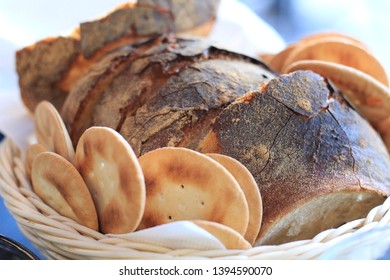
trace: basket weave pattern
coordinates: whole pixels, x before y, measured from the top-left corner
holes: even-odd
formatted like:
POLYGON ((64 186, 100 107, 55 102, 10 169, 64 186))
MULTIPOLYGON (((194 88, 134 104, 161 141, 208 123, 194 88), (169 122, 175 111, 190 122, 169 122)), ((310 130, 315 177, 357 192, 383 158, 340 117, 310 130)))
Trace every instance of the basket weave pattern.
POLYGON ((321 232, 312 239, 292 242, 280 245, 264 246, 255 247, 247 250, 211 250, 205 251, 190 249, 173 249, 147 244, 131 242, 117 237, 108 236, 80 225, 72 220, 62 216, 44 203, 33 191, 25 170, 23 159, 21 152, 11 139, 5 139, 0 145, 0 194, 3 198, 7 208, 15 219, 19 227, 24 234, 47 259, 180 259, 289 259, 316 259, 324 252, 335 244, 352 236, 379 226, 390 224, 390 198, 386 199, 384 203, 372 209, 366 217, 345 224, 338 228, 321 232))

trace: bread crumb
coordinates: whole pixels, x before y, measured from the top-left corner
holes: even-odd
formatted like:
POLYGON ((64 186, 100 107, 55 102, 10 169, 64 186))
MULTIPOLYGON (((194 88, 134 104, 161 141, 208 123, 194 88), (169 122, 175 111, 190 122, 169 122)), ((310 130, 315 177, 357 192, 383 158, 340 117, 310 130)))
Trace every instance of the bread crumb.
POLYGON ((246 160, 253 158, 264 158, 266 155, 268 158, 269 154, 269 150, 267 147, 267 146, 261 144, 258 146, 256 146, 251 149, 248 150, 244 152, 243 158, 246 160))
POLYGON ((242 96, 237 98, 235 102, 236 103, 240 103, 249 104, 254 97, 256 96, 257 92, 249 92, 247 93, 242 96))
POLYGON ((359 141, 359 145, 361 148, 365 148, 366 146, 366 141, 364 139, 360 139, 359 141))
POLYGON ((312 108, 310 101, 306 99, 302 99, 300 97, 297 101, 297 105, 304 110, 308 112, 309 112, 313 109, 312 108))

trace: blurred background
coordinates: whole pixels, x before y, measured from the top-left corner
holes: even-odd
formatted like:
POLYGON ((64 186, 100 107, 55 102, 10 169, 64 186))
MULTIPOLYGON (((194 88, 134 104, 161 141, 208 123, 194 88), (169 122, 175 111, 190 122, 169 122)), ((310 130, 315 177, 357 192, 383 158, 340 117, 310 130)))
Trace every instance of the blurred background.
MULTIPOLYGON (((254 40, 268 46, 267 50, 276 52, 280 51, 283 45, 278 42, 279 37, 285 45, 310 34, 323 31, 335 31, 347 34, 360 40, 366 44, 383 64, 388 73, 390 73, 390 41, 387 36, 390 32, 390 1, 386 0, 369 1, 365 0, 220 0, 227 2, 238 2, 254 13, 269 30, 273 31, 277 36, 269 40, 264 28, 260 30, 250 30, 250 34, 254 40)), ((17 78, 14 65, 14 56, 16 50, 46 37, 67 34, 79 23, 93 19, 106 13, 116 6, 125 2, 124 0, 109 0, 104 1, 86 0, 51 1, 47 0, 0 0, 0 104, 11 112, 13 104, 17 105, 19 96, 17 85, 17 78)), ((18 231, 13 219, 8 213, 0 197, 0 233, 9 236, 26 245, 36 252, 23 235, 18 231)), ((238 34, 229 34, 229 42, 233 45, 238 38, 238 34)), ((233 10, 228 13, 237 16, 238 11, 233 10)), ((0 114, 0 122, 3 114, 3 110, 0 114)))
POLYGON ((277 31, 287 43, 293 42, 306 35, 322 31, 336 31, 350 35, 364 42, 373 52, 384 65, 388 73, 390 73, 390 39, 388 36, 390 33, 390 1, 386 0, 368 1, 370 0, 241 0, 241 2, 249 6, 257 14, 277 31))

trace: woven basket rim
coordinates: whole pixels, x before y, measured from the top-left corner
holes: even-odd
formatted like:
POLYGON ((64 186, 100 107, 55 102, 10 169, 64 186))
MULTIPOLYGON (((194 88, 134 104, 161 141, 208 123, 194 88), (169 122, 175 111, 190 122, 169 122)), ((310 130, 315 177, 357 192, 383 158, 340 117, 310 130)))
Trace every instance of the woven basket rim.
POLYGON ((365 218, 360 219, 349 222, 337 228, 326 230, 318 234, 313 239, 296 241, 278 245, 264 245, 245 250, 197 250, 185 248, 179 249, 173 249, 150 244, 134 242, 117 237, 109 236, 85 227, 67 218, 60 215, 40 200, 32 190, 29 180, 27 179, 21 152, 11 138, 5 138, 0 144, 0 193, 8 210, 15 219, 21 231, 41 253, 45 257, 49 259, 285 259, 317 259, 327 250, 337 243, 374 228, 390 224, 390 197, 386 199, 384 203, 372 209, 365 218))

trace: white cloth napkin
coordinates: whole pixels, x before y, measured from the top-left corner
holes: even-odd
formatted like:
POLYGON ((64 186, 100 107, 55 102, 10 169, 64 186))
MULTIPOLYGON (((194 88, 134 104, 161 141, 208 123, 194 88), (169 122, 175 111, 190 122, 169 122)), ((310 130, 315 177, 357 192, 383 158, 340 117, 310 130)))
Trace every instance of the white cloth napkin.
POLYGON ((182 249, 180 248, 199 250, 218 250, 225 249, 225 246, 216 238, 208 232, 193 223, 189 221, 177 221, 157 226, 127 234, 107 234, 108 237, 116 237, 127 240, 132 242, 148 244, 174 249, 182 249))

